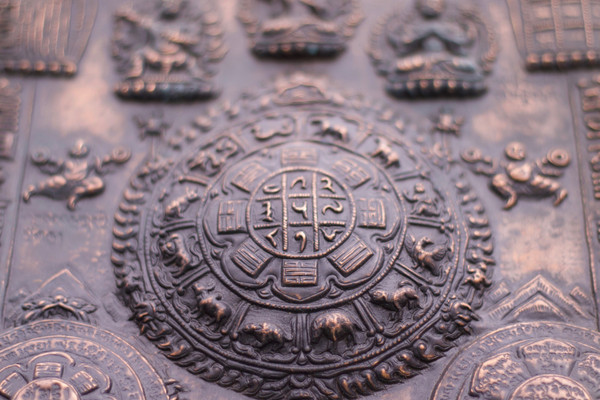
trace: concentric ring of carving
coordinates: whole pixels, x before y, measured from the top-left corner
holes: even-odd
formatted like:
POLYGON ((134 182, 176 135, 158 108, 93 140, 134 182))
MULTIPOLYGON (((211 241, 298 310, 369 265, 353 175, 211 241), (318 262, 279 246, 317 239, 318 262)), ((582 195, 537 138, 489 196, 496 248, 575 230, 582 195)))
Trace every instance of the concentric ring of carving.
POLYGON ((386 274, 393 264, 401 247, 405 215, 401 210, 402 201, 391 184, 372 162, 351 152, 326 144, 292 142, 262 149, 258 154, 253 154, 237 163, 215 183, 212 187, 228 187, 226 191, 217 191, 206 199, 200 214, 203 228, 200 234, 204 258, 211 267, 212 272, 240 296, 261 305, 289 310, 327 308, 363 293, 386 274), (350 166, 358 166, 363 174, 354 181, 347 176, 350 166), (391 251, 380 244, 396 236, 395 251, 391 251), (309 158, 296 161, 289 159, 299 152, 310 151, 309 158), (224 249, 217 255, 212 255, 214 248, 224 249), (267 171, 277 171, 269 175, 267 171))
POLYGON ((55 320, 44 320, 20 327, 6 332, 0 336, 0 395, 10 400, 46 399, 69 400, 98 400, 137 399, 168 400, 164 385, 154 370, 140 354, 131 346, 110 333, 85 324, 55 320))
POLYGON ((316 398, 366 394, 409 377, 452 346, 452 341, 469 330, 468 324, 488 282, 487 266, 492 264, 490 236, 482 206, 453 164, 448 173, 434 166, 398 131, 395 114, 347 100, 314 78, 293 76, 276 82, 276 90, 247 94, 239 105, 229 104, 197 119, 193 128, 215 132, 184 157, 166 145, 161 155, 147 160, 132 181, 116 219, 113 260, 119 283, 144 332, 174 359, 194 373, 245 394, 265 398, 316 398))
POLYGON ((600 398, 600 333, 562 323, 540 322, 514 324, 491 333, 479 339, 462 351, 447 370, 435 389, 432 400, 464 400, 476 398, 486 400, 516 400, 520 399, 533 400, 556 400, 560 399, 591 400, 600 398))

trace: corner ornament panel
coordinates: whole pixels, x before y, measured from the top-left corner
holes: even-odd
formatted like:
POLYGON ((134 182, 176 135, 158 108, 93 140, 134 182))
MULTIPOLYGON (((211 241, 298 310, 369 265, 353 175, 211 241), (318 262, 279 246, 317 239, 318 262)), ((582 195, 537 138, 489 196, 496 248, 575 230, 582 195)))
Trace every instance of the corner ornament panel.
POLYGON ((592 400, 600 397, 600 333, 562 323, 542 322, 532 322, 512 325, 493 332, 479 339, 459 353, 440 380, 431 398, 433 400, 467 400, 472 399, 495 400, 515 400, 519 399, 542 400, 570 399, 575 400, 592 400))
POLYGON ((465 178, 459 162, 437 167, 432 152, 416 146, 401 130, 402 122, 395 113, 331 88, 326 80, 300 75, 276 79, 275 87, 248 93, 237 103, 228 103, 196 119, 193 125, 178 132, 189 138, 200 135, 200 143, 187 155, 179 154, 181 143, 175 140, 151 152, 127 188, 115 219, 113 261, 119 286, 141 329, 169 358, 204 379, 259 399, 337 399, 365 395, 412 377, 454 345, 453 341, 471 331, 469 326, 491 276, 492 256, 491 232, 483 208, 465 178))
POLYGON ((4 332, 0 337, 0 395, 9 400, 44 399, 79 400, 123 400, 128 399, 169 400, 166 389, 158 374, 133 347, 111 333, 85 324, 56 320, 42 320, 4 332))
POLYGON ((443 95, 458 96, 469 96, 481 94, 488 89, 484 79, 491 72, 498 53, 498 47, 492 28, 482 17, 474 5, 451 0, 414 0, 413 5, 409 2, 400 10, 387 16, 374 28, 369 51, 372 62, 378 73, 387 79, 386 90, 392 95, 398 97, 426 97, 443 95))

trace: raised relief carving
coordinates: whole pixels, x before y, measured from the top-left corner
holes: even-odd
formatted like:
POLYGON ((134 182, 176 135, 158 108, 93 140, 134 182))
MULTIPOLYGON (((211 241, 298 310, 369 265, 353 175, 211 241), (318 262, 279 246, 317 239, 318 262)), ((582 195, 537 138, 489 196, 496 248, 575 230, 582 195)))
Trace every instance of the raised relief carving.
POLYGON ((64 319, 90 323, 91 319, 97 308, 90 299, 89 289, 66 268, 49 278, 34 292, 29 295, 24 295, 23 299, 19 301, 21 309, 8 319, 16 326, 23 325, 34 321, 48 319, 64 319))
POLYGON ((398 11, 385 18, 374 30, 369 51, 373 63, 379 74, 387 79, 386 90, 396 97, 408 97, 450 95, 466 96, 480 94, 486 90, 485 76, 491 72, 498 51, 497 44, 489 25, 483 20, 478 11, 457 1, 439 0, 415 0, 412 8, 398 11))
POLYGON ((68 158, 64 159, 53 158, 46 150, 40 150, 33 154, 31 158, 33 164, 43 173, 51 177, 34 185, 29 185, 23 195, 23 201, 28 202, 33 196, 42 196, 67 202, 67 208, 72 211, 76 208, 78 202, 83 198, 96 196, 104 191, 105 185, 104 176, 113 172, 114 168, 128 161, 131 155, 130 151, 120 147, 116 148, 109 154, 103 157, 89 157, 89 148, 82 140, 78 140, 68 152, 68 158))
POLYGON ((525 145, 519 142, 512 142, 505 147, 505 156, 508 161, 499 161, 488 156, 484 156, 480 150, 475 148, 466 150, 462 154, 462 159, 467 163, 472 165, 472 170, 477 174, 490 177, 490 185, 506 202, 503 209, 510 209, 516 205, 519 197, 532 197, 536 198, 554 197, 554 206, 557 206, 564 201, 568 193, 556 179, 562 176, 566 167, 570 164, 570 156, 564 149, 554 149, 549 151, 546 157, 531 162, 526 160, 527 156, 525 145))
MULTIPOLYGON (((591 217, 585 219, 585 229, 589 247, 589 254, 591 261, 598 257, 600 246, 600 221, 597 217, 600 203, 600 76, 596 75, 579 80, 571 92, 571 99, 575 120, 578 168, 582 187, 582 197, 585 215, 591 217)), ((597 284, 597 263, 590 263, 591 269, 594 288, 597 284)), ((597 307, 600 299, 596 298, 597 307)))
POLYGON ((96 17, 98 4, 96 0, 52 0, 40 2, 36 0, 2 0, 0 6, 0 70, 11 73, 22 73, 62 75, 72 75, 77 72, 78 64, 87 45, 96 17))
POLYGON ((529 70, 558 69, 563 70, 572 68, 599 65, 600 60, 600 28, 595 22, 600 12, 600 3, 596 0, 559 1, 549 0, 508 0, 511 17, 518 45, 526 61, 526 65, 529 70))
POLYGON ((306 56, 306 57, 331 56, 342 52, 346 47, 346 43, 352 36, 363 18, 358 1, 354 0, 241 0, 238 17, 245 27, 251 42, 250 46, 255 54, 262 56, 281 57, 306 56))
POLYGON ((179 131, 212 131, 183 153, 181 146, 171 146, 168 137, 155 151, 156 158, 177 160, 150 179, 144 162, 125 191, 115 221, 112 260, 120 289, 142 330, 168 357, 198 376, 250 396, 262 398, 352 398, 379 390, 410 377, 443 354, 459 336, 469 334, 494 264, 489 226, 483 207, 466 181, 460 162, 443 169, 435 167, 399 133, 400 118, 395 112, 357 103, 355 97, 342 95, 319 79, 300 74, 276 79, 274 88, 264 88, 244 98, 244 103, 226 103, 197 118, 192 126, 179 131))
POLYGON ((18 133, 19 127, 20 107, 21 103, 20 96, 20 87, 10 83, 6 78, 0 78, 0 159, 12 159, 14 155, 16 143, 16 138, 18 133))
POLYGON ((571 318, 589 319, 591 315, 589 308, 592 300, 578 287, 573 288, 568 295, 542 275, 537 276, 513 292, 511 296, 496 304, 489 312, 492 317, 506 321, 515 322, 524 318, 531 320, 550 320, 567 321, 571 318))
POLYGON ((490 400, 516 400, 520 399, 549 400, 569 399, 578 400, 592 400, 600 397, 600 346, 600 335, 596 332, 573 326, 560 323, 542 322, 534 322, 511 325, 482 337, 461 351, 441 378, 432 395, 431 400, 479 399, 490 400))
POLYGON ((158 100, 175 101, 196 100, 213 96, 217 91, 213 79, 215 72, 215 65, 225 54, 219 17, 210 1, 168 0, 136 1, 132 6, 120 7, 115 16, 115 31, 113 39, 113 55, 117 63, 117 68, 123 78, 116 88, 116 93, 123 98, 142 100, 158 100))
POLYGON ((137 350, 112 333, 81 323, 56 320, 42 320, 4 332, 0 338, 5 347, 0 352, 0 395, 9 400, 44 399, 69 400, 124 400, 128 399, 171 400, 177 399, 177 390, 170 389, 168 394, 165 385, 155 371, 137 350))

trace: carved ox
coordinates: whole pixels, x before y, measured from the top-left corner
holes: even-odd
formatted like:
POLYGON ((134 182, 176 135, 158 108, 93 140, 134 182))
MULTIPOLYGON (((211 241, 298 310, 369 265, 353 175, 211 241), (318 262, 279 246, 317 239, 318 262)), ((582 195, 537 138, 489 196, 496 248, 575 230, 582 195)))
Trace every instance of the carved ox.
POLYGON ((355 337, 355 333, 362 330, 359 325, 343 312, 333 312, 321 315, 314 319, 312 326, 311 342, 316 343, 323 337, 324 337, 331 342, 328 348, 332 353, 337 353, 337 344, 341 341, 345 339, 348 345, 356 343, 355 337))
POLYGON ((403 286, 392 292, 384 290, 377 290, 371 293, 371 301, 375 304, 379 305, 389 310, 396 312, 395 318, 401 320, 404 309, 413 309, 419 306, 419 296, 415 288, 408 286, 403 286))

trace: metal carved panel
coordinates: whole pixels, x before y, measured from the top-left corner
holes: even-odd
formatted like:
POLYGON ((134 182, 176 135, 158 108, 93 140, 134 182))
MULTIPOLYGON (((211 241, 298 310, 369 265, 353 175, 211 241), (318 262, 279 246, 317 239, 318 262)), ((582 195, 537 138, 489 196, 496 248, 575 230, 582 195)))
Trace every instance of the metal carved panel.
POLYGON ((222 400, 429 399, 434 400, 599 399, 600 147, 600 82, 597 59, 600 13, 596 0, 413 0, 400 2, 387 0, 0 0, 0 399, 108 399, 222 400))

